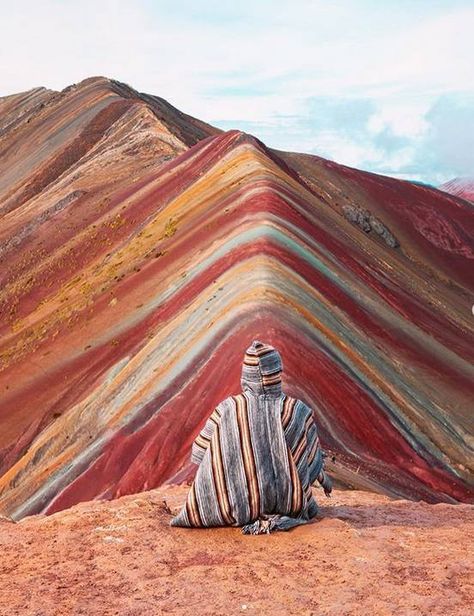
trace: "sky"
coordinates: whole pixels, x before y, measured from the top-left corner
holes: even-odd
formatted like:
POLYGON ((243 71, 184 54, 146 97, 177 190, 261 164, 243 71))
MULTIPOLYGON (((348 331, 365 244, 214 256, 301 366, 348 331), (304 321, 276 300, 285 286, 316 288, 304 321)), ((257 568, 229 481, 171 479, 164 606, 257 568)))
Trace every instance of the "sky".
POLYGON ((122 81, 141 91, 161 96, 185 112, 224 129, 237 128, 255 135, 271 147, 310 153, 365 170, 437 185, 454 177, 474 177, 474 0, 126 0, 0 0, 0 96, 40 86, 58 90, 91 76, 101 75, 122 81))

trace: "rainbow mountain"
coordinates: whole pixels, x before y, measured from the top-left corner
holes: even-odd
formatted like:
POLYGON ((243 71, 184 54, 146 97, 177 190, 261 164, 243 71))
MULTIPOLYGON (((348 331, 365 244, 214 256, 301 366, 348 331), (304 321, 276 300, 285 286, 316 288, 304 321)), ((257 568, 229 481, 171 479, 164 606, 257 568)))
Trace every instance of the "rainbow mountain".
POLYGON ((140 93, 116 81, 97 76, 55 93, 41 87, 0 100, 0 513, 17 519, 34 513, 59 511, 86 499, 111 498, 189 479, 195 471, 189 461, 190 444, 220 399, 239 390, 242 353, 254 337, 273 343, 283 355, 285 390, 313 407, 331 473, 339 485, 432 502, 472 501, 474 342, 472 323, 474 211, 468 202, 435 189, 357 170, 315 156, 271 150, 253 136, 237 131, 223 132, 181 112, 160 98, 140 93))

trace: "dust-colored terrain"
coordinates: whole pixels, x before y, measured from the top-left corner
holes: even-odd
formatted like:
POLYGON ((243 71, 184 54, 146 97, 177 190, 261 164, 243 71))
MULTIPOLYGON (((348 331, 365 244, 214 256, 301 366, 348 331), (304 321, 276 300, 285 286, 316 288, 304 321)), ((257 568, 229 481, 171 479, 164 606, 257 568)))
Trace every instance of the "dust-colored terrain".
POLYGON ((171 515, 184 499, 187 486, 163 488, 109 502, 87 502, 50 516, 30 516, 15 524, 0 518, 0 615, 64 616, 70 614, 105 615, 190 614, 194 616, 222 614, 408 615, 435 614, 451 615, 472 614, 474 595, 472 540, 474 529, 474 507, 469 505, 431 504, 398 500, 359 491, 337 491, 329 501, 318 490, 317 497, 322 506, 320 519, 286 533, 258 536, 243 536, 237 528, 198 530, 169 528, 171 515))

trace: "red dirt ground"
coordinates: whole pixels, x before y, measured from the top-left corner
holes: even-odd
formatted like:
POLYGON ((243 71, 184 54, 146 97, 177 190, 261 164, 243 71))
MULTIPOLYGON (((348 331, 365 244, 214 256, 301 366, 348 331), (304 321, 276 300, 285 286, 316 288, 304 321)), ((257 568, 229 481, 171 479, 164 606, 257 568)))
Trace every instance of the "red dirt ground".
POLYGON ((359 491, 336 491, 329 501, 318 490, 317 497, 322 506, 320 518, 306 526, 268 536, 243 536, 238 528, 191 530, 168 527, 171 514, 183 501, 188 487, 166 487, 109 502, 91 501, 50 516, 31 516, 16 524, 0 518, 0 616, 126 615, 135 616, 163 614, 200 616, 221 614, 292 615, 470 615, 474 601, 474 568, 473 564, 474 506, 467 505, 430 504, 405 501, 359 491))

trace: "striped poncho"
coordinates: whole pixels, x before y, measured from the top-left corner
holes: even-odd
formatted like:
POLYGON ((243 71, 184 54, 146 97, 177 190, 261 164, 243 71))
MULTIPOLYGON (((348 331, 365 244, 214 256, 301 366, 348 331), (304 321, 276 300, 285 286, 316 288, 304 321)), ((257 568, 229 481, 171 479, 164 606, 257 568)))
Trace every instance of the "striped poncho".
POLYGON ((255 340, 245 353, 241 381, 243 393, 226 399, 217 406, 193 444, 191 459, 199 467, 185 504, 179 514, 171 521, 171 525, 189 527, 242 526, 243 532, 256 534, 287 529, 306 522, 317 514, 317 506, 310 487, 317 479, 328 495, 331 490, 331 481, 324 470, 323 457, 311 409, 301 401, 290 397, 282 392, 281 383, 282 362, 278 351, 266 344, 255 340))

